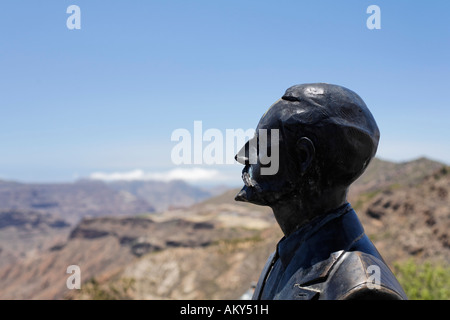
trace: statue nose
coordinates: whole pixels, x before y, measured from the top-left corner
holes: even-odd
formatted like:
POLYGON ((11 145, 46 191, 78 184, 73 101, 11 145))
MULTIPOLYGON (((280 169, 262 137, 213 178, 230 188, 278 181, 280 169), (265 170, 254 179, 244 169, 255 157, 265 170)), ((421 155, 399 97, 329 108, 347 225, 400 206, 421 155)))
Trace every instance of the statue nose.
POLYGON ((235 160, 239 163, 245 165, 247 165, 249 162, 249 158, 247 156, 243 155, 242 155, 238 153, 238 154, 235 155, 235 160))
POLYGON ((255 164, 257 163, 258 152, 257 139, 258 138, 254 137, 245 143, 245 144, 238 152, 235 156, 235 160, 239 163, 244 165, 255 164))
POLYGON ((235 156, 235 160, 239 163, 244 165, 248 165, 249 163, 249 142, 247 142, 238 152, 235 156))

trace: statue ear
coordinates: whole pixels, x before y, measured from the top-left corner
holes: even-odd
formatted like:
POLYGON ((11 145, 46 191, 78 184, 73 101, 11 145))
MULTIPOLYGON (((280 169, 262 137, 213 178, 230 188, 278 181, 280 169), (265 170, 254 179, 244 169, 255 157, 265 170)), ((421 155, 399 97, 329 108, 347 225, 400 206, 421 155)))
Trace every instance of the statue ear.
POLYGON ((298 140, 296 145, 297 157, 299 161, 299 167, 302 173, 303 173, 307 170, 315 156, 315 149, 314 144, 310 139, 306 137, 303 137, 298 140))

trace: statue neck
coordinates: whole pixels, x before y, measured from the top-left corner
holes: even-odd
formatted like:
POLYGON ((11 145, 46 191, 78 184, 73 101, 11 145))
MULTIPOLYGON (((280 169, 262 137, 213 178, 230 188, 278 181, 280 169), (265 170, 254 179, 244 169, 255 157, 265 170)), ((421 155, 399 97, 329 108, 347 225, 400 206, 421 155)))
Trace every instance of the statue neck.
POLYGON ((312 197, 307 197, 299 195, 291 195, 282 199, 271 205, 275 217, 283 233, 287 237, 298 229, 303 226, 316 217, 326 214, 338 208, 347 202, 347 194, 348 188, 342 188, 344 189, 322 190, 320 196, 312 197))

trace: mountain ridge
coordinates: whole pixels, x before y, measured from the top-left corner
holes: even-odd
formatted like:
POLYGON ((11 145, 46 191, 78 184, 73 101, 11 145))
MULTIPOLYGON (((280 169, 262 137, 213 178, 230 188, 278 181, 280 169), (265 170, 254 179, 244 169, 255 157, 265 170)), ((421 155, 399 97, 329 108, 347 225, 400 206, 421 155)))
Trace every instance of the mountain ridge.
POLYGON ((198 187, 192 186, 183 181, 159 182, 161 181, 113 182, 109 183, 101 181, 83 179, 70 183, 52 183, 30 184, 11 181, 0 181, 0 210, 11 210, 34 211, 45 213, 49 213, 68 221, 73 224, 86 216, 134 215, 166 210, 172 207, 187 207, 212 195, 211 193, 198 187))

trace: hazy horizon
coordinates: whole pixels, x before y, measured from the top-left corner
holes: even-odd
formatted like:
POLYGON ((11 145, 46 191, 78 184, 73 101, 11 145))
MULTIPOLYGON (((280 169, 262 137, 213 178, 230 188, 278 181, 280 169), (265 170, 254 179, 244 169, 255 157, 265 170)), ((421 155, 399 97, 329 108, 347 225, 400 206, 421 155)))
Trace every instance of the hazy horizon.
MULTIPOLYGON (((179 180, 183 181, 191 185, 200 187, 217 186, 224 186, 232 188, 237 188, 243 186, 241 177, 241 173, 243 166, 239 165, 228 165, 226 170, 223 172, 218 169, 209 169, 208 166, 193 166, 191 167, 174 168, 166 171, 147 171, 140 169, 119 172, 115 171, 108 172, 104 171, 93 172, 84 176, 80 175, 75 176, 71 179, 61 180, 55 180, 47 179, 31 181, 16 179, 5 179, 0 176, 0 180, 7 181, 32 184, 61 183, 73 183, 84 180, 109 182, 126 181, 148 181, 167 182, 179 180)), ((439 160, 424 156, 420 156, 412 159, 401 161, 390 160, 376 156, 377 159, 388 162, 397 163, 405 163, 425 158, 429 160, 441 163, 444 165, 450 165, 450 164, 439 160)))

